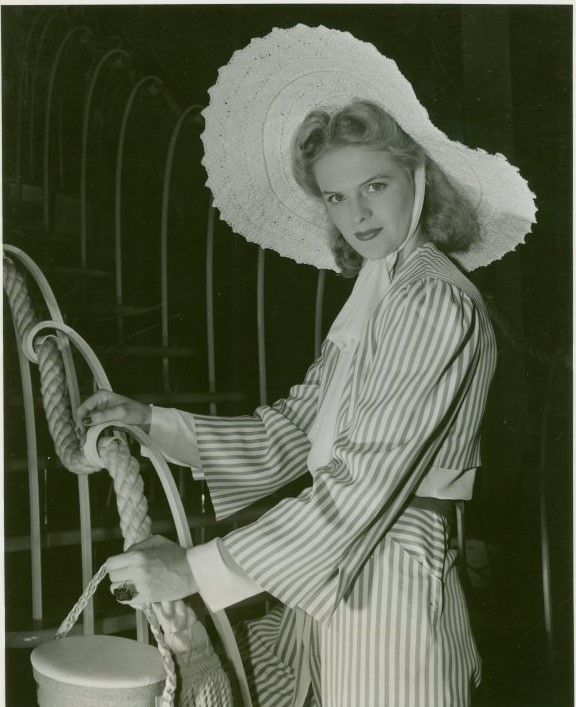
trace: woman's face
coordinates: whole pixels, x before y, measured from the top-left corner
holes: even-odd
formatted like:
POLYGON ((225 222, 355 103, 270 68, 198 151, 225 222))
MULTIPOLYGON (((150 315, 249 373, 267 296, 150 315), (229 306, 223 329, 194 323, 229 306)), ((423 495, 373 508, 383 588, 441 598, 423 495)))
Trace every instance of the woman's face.
POLYGON ((396 250, 406 238, 411 220, 414 197, 413 181, 410 174, 386 151, 356 146, 335 148, 318 159, 313 168, 316 180, 325 202, 329 219, 352 247, 363 257, 370 260, 383 258, 396 250))

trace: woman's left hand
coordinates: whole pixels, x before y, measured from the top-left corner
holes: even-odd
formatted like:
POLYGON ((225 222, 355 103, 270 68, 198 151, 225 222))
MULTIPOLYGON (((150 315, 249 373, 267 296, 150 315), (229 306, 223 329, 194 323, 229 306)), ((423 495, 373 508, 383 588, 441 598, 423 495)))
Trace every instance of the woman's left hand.
POLYGON ((145 541, 135 544, 125 553, 110 557, 105 564, 111 581, 111 591, 125 587, 133 592, 133 600, 122 602, 135 606, 147 603, 181 599, 197 592, 198 588, 186 556, 186 550, 179 545, 161 536, 153 535, 145 541))

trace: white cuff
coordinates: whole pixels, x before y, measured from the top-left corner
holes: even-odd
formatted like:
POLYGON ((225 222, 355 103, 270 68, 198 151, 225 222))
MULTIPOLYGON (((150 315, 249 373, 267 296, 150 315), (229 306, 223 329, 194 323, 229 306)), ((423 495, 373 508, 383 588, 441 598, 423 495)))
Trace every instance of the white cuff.
POLYGON ((209 542, 187 549, 187 557, 200 593, 204 602, 213 613, 265 591, 247 575, 232 559, 219 539, 217 538, 209 542))
MULTIPOLYGON (((201 466, 201 462, 198 450, 195 431, 193 414, 175 409, 152 406, 152 410, 149 436, 158 444, 167 460, 178 465, 191 467, 194 480, 203 480, 204 476, 201 466)), ((145 450, 141 452, 146 456, 145 450)))

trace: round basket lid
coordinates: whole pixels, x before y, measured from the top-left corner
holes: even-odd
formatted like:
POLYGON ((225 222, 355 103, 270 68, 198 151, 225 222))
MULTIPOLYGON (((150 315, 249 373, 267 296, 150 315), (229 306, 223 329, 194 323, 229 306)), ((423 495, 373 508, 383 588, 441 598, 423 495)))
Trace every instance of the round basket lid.
POLYGON ((99 635, 95 636, 76 636, 55 640, 35 648, 31 655, 31 660, 34 670, 39 674, 57 681, 73 685, 111 688, 140 687, 155 684, 165 679, 165 673, 162 660, 156 648, 130 639, 99 635))

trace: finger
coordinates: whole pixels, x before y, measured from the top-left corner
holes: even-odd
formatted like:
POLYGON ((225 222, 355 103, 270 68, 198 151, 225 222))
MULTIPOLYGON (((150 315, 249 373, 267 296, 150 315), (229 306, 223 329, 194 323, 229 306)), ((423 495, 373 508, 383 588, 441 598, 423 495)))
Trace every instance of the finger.
POLYGON ((101 389, 85 400, 76 410, 76 419, 77 423, 82 424, 82 421, 95 410, 106 406, 114 394, 110 391, 101 389))
POLYGON ((137 574, 132 568, 121 568, 113 570, 108 573, 110 581, 114 583, 119 583, 134 582, 136 578, 137 574))
POLYGON ((106 570, 108 574, 113 571, 126 570, 130 569, 135 563, 135 553, 128 552, 109 557, 105 562, 106 570))
POLYGON ((81 417, 96 408, 100 405, 109 403, 108 402, 113 395, 112 392, 104 389, 100 389, 83 401, 77 409, 77 417, 81 417))
POLYGON ((90 427, 98 424, 118 422, 126 420, 127 413, 126 406, 122 404, 110 407, 94 409, 82 419, 82 425, 90 427))

